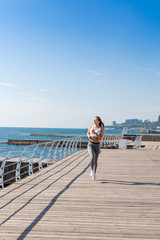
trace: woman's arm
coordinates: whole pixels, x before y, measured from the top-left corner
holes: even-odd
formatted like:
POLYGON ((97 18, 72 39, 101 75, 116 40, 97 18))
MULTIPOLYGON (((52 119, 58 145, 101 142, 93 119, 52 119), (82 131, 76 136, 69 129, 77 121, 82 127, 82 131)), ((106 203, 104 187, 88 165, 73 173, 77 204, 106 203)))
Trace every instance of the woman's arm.
POLYGON ((92 139, 91 135, 90 137, 90 133, 91 125, 88 130, 87 135, 88 139, 92 139))

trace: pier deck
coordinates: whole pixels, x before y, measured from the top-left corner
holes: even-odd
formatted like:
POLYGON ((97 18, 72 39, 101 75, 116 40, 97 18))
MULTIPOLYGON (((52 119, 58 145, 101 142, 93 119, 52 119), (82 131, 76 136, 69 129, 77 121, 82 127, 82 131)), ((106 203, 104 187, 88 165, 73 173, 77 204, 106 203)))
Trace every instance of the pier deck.
POLYGON ((147 240, 152 239, 156 240, 160 239, 160 150, 134 150, 102 149, 99 158, 99 162, 96 181, 92 181, 89 176, 90 171, 88 154, 86 150, 81 151, 65 159, 58 162, 51 166, 8 187, 0 191, 0 239, 6 240, 11 239, 42 239, 69 240, 73 239, 78 240, 86 239, 99 240, 147 240))

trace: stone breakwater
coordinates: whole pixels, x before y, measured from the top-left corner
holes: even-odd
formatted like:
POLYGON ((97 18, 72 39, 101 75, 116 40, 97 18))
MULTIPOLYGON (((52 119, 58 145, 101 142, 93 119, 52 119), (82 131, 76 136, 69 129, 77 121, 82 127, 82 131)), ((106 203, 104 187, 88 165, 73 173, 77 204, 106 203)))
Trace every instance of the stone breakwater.
MULTIPOLYGON (((8 142, 8 144, 15 145, 30 145, 42 143, 49 142, 49 140, 21 140, 13 139, 9 139, 8 142)), ((89 142, 80 142, 82 143, 78 143, 77 147, 86 148, 88 143, 89 142)), ((55 146, 60 142, 57 140, 54 145, 55 146)), ((63 142, 63 140, 61 140, 59 146, 60 148, 61 146, 61 145, 63 142)), ((50 145, 52 145, 52 141, 54 140, 52 140, 50 145)), ((63 146, 65 147, 65 142, 63 146)))
POLYGON ((124 139, 131 140, 136 140, 134 139, 138 136, 141 136, 142 135, 142 141, 149 141, 160 142, 160 134, 143 134, 144 135, 141 134, 124 134, 123 137, 124 139))
MULTIPOLYGON (((68 138, 73 137, 71 138, 76 137, 80 137, 78 136, 80 135, 64 135, 50 134, 30 134, 30 136, 41 136, 54 137, 62 137, 66 138, 70 137, 68 138)), ((87 136, 80 136, 81 138, 87 138, 87 136)))

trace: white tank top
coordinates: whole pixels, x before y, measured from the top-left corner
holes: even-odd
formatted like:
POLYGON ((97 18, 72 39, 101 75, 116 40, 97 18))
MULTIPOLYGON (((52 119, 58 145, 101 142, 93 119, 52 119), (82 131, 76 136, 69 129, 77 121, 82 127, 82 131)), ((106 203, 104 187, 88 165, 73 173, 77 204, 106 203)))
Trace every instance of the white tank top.
MULTIPOLYGON (((93 125, 90 130, 90 136, 93 136, 91 137, 95 136, 96 138, 96 133, 95 135, 92 131, 93 129, 93 125)), ((100 127, 96 130, 95 131, 99 136, 100 134, 101 127, 100 127)))

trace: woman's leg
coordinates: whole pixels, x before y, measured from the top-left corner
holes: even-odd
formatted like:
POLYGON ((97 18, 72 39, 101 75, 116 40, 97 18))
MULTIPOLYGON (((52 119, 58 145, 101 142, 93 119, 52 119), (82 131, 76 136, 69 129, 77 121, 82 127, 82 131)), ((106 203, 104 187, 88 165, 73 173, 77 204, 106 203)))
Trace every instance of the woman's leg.
POLYGON ((95 155, 94 157, 95 153, 93 147, 93 143, 89 142, 88 145, 88 151, 90 155, 91 159, 91 170, 93 170, 94 166, 94 159, 95 155))
POLYGON ((93 162, 94 160, 93 167, 94 165, 93 169, 95 173, 96 173, 98 162, 98 158, 100 151, 100 144, 94 144, 94 158, 93 162))

